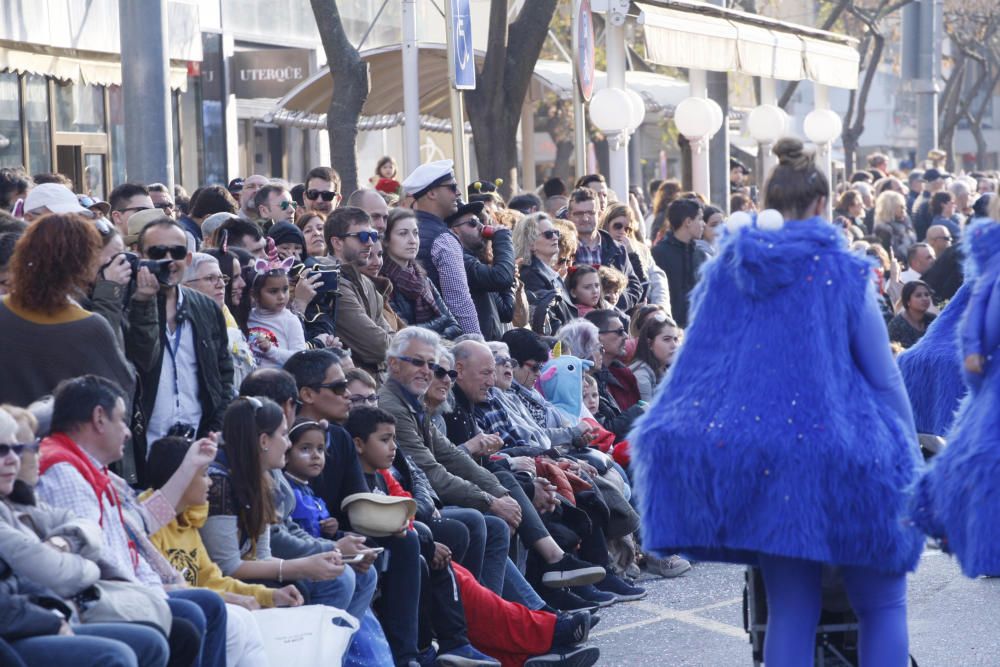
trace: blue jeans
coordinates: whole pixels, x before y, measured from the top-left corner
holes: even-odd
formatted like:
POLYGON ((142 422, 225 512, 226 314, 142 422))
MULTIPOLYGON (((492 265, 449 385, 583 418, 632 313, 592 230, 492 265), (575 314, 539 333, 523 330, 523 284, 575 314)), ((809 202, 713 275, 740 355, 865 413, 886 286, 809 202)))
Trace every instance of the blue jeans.
POLYGON ((444 517, 458 521, 465 525, 469 533, 469 545, 464 560, 456 559, 485 587, 499 595, 502 592, 510 541, 510 531, 506 523, 498 517, 491 515, 485 515, 477 510, 457 507, 447 507, 441 512, 444 517))
MULTIPOLYGON (((823 565, 810 561, 783 557, 760 555, 759 559, 764 580, 768 604, 768 618, 764 656, 768 667, 807 667, 814 664, 815 648, 815 633, 821 612, 822 598, 821 581, 823 565)), ((839 568, 851 603, 859 622, 859 656, 862 665, 878 665, 882 667, 905 667, 909 664, 906 616, 906 574, 882 574, 869 568, 844 566, 839 568)))
POLYGON ((224 601, 218 593, 205 589, 190 588, 168 592, 168 603, 173 614, 194 624, 204 637, 199 659, 193 667, 226 667, 226 627, 227 613, 224 601))
POLYGON ((33 637, 11 642, 11 646, 27 667, 55 665, 72 665, 82 667, 164 667, 167 663, 169 649, 165 637, 154 628, 134 623, 97 623, 72 627, 76 636, 45 636, 33 637))
POLYGON ((304 581, 298 582, 306 588, 309 595, 309 604, 322 604, 345 610, 360 621, 364 616, 371 603, 377 583, 377 574, 373 567, 362 575, 347 565, 343 573, 335 579, 322 581, 304 581))
POLYGON ((382 594, 377 604, 382 626, 397 665, 406 665, 409 660, 416 660, 418 653, 418 619, 421 585, 421 565, 419 540, 415 531, 410 530, 402 537, 377 538, 375 542, 386 549, 386 568, 382 573, 382 594))
POLYGON ((508 558, 506 562, 505 575, 503 583, 502 597, 506 600, 518 603, 532 610, 539 610, 546 606, 544 602, 531 585, 524 577, 513 561, 508 558))

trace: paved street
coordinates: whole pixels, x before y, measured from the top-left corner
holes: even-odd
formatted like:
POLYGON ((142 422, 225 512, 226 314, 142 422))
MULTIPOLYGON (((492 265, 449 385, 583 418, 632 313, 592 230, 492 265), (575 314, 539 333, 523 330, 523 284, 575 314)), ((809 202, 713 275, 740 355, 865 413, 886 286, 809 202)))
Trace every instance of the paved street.
MULTIPOLYGON (((617 605, 603 611, 601 623, 592 634, 594 643, 602 650, 601 666, 723 667, 752 665, 751 650, 742 622, 743 567, 701 563, 680 579, 647 581, 642 584, 651 592, 645 600, 617 605)), ((973 581, 963 577, 954 561, 936 551, 927 551, 910 583, 909 612, 911 651, 921 667, 1000 667, 1000 579, 981 579, 973 581)))

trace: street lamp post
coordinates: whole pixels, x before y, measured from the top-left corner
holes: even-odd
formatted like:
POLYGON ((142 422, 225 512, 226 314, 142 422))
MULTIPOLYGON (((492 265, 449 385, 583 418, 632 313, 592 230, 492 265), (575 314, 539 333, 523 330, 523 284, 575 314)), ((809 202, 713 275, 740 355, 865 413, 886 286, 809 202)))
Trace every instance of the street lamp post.
POLYGON ((758 185, 763 185, 763 181, 768 175, 775 165, 775 158, 772 152, 773 145, 785 134, 788 121, 787 115, 780 107, 770 104, 762 104, 751 111, 747 120, 749 133, 758 144, 760 157, 761 179, 758 185))
POLYGON ((723 120, 721 108, 710 100, 700 97, 689 97, 679 103, 674 112, 674 121, 678 130, 690 143, 692 155, 692 189, 706 197, 710 196, 710 183, 709 140, 721 128, 723 120))
POLYGON ((816 156, 817 166, 822 170, 829 180, 831 191, 828 195, 827 217, 832 218, 833 195, 832 190, 833 186, 831 149, 832 143, 842 132, 842 121, 840 115, 829 109, 815 109, 806 116, 803 127, 806 136, 819 147, 816 156))

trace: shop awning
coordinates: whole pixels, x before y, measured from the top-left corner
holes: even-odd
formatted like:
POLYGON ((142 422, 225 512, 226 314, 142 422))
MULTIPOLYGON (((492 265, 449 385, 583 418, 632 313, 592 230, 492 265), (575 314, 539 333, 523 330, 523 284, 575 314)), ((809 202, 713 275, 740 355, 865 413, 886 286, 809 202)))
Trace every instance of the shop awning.
MULTIPOLYGON (((108 86, 121 84, 121 64, 117 58, 82 57, 78 55, 69 55, 62 53, 49 53, 42 51, 32 51, 0 47, 0 71, 5 70, 25 74, 33 74, 53 77, 60 80, 79 82, 84 84, 108 86)), ((172 89, 185 91, 187 87, 187 66, 171 63, 169 70, 170 85, 172 89)))
POLYGON ((841 35, 781 21, 754 14, 727 9, 695 0, 648 0, 632 3, 639 12, 644 31, 647 58, 658 65, 715 71, 728 71, 783 80, 810 80, 823 85, 847 89, 857 89, 859 58, 856 39, 841 35))

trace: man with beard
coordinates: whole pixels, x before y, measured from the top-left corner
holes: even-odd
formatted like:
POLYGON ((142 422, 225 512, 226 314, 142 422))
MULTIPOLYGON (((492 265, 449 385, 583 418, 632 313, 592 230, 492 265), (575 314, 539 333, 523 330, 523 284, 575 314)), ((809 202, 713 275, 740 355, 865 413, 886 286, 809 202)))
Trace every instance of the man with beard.
POLYGON ((305 190, 303 192, 303 199, 306 209, 314 211, 326 217, 338 206, 342 198, 340 191, 341 181, 339 174, 333 168, 321 166, 311 169, 306 176, 305 190))
POLYGON ((514 305, 513 289, 515 269, 511 230, 504 227, 484 227, 480 218, 484 205, 480 201, 458 206, 458 211, 445 219, 451 231, 459 240, 464 250, 463 256, 469 290, 477 313, 481 333, 486 341, 498 340, 503 333, 502 324, 512 320, 514 305), (492 264, 481 260, 487 242, 487 233, 492 246, 492 264))
POLYGON ((404 194, 413 198, 412 208, 416 213, 419 227, 420 245, 417 258, 440 293, 465 334, 481 333, 476 308, 471 295, 463 261, 462 247, 455 235, 450 234, 445 219, 457 212, 460 190, 453 172, 453 162, 448 159, 420 165, 401 183, 404 194))
POLYGON ((378 379, 384 376, 386 354, 394 332, 384 315, 384 301, 371 280, 360 271, 367 265, 374 244, 380 239, 378 233, 373 229, 369 215, 360 208, 346 207, 334 210, 327 219, 324 228, 324 235, 330 255, 338 261, 341 271, 336 312, 336 332, 346 348, 350 349, 356 365, 364 369, 378 379))

